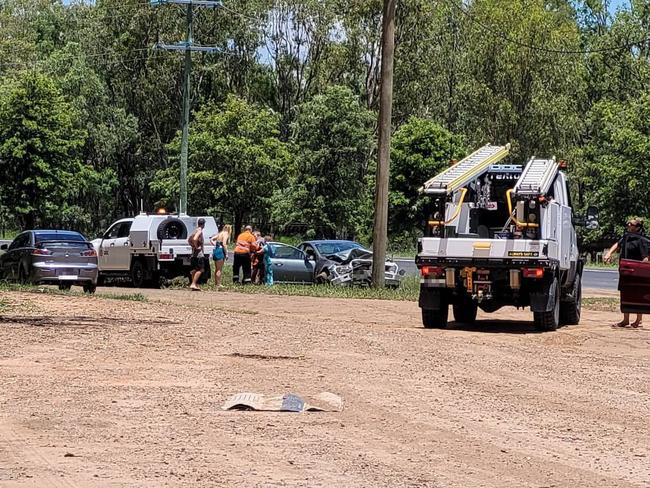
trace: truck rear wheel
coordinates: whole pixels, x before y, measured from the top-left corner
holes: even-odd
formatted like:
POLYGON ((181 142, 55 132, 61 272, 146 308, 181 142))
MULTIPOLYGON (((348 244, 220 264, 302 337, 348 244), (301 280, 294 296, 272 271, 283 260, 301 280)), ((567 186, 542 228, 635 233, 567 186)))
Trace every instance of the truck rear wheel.
POLYGON ((476 320, 478 306, 477 303, 470 299, 466 299, 458 303, 453 304, 453 313, 455 321, 466 324, 473 324, 476 320))
POLYGON ((556 331, 560 324, 560 292, 559 285, 557 282, 557 278, 555 278, 555 302, 552 310, 545 312, 534 312, 534 325, 537 330, 542 331, 556 331))
POLYGON ((131 268, 131 279, 134 287, 138 288, 142 288, 145 284, 145 278, 146 274, 144 265, 142 261, 138 259, 133 262, 131 268))
POLYGON ((560 311, 561 319, 561 323, 564 325, 575 325, 579 324, 581 313, 581 298, 582 287, 580 274, 576 274, 575 281, 573 287, 572 299, 561 303, 560 311))
POLYGON ((422 320, 424 328, 430 329, 433 328, 438 328, 443 329, 447 327, 448 319, 448 305, 443 305, 441 309, 437 310, 426 309, 422 309, 422 320))

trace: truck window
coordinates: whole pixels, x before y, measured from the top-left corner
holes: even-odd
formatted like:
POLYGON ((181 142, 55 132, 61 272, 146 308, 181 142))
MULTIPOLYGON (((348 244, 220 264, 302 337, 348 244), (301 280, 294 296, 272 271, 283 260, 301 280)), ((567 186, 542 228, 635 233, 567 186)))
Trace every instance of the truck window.
POLYGON ((119 238, 128 237, 130 232, 131 224, 133 223, 129 222, 123 222, 119 227, 118 233, 117 237, 119 238))

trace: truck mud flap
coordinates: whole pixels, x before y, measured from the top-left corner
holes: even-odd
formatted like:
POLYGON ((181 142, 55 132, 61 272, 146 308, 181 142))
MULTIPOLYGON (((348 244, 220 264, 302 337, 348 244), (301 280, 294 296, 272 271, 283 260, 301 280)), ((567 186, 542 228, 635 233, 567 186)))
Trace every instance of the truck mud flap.
POLYGON ((419 307, 423 309, 434 310, 439 310, 443 308, 443 299, 441 291, 424 288, 420 288, 419 301, 419 307))
POLYGON ((543 286, 543 290, 538 292, 530 292, 530 307, 532 312, 549 312, 553 310, 556 302, 556 294, 559 292, 558 287, 558 281, 554 279, 549 283, 543 286))

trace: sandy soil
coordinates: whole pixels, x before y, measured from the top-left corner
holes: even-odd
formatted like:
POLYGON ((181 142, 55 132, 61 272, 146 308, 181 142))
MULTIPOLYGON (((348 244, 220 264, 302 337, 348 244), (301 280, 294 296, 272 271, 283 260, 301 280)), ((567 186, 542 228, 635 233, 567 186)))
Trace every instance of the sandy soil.
POLYGON ((0 487, 322 486, 369 487, 650 487, 650 362, 650 322, 644 330, 614 330, 609 327, 619 314, 584 311, 582 324, 543 334, 533 332, 530 313, 508 309, 486 316, 475 327, 440 330, 421 329, 417 304, 405 302, 341 300, 165 290, 148 292, 148 302, 12 293, 2 295, 14 305, 0 319, 0 487), (344 412, 299 414, 221 411, 220 406, 232 394, 244 391, 277 394, 289 391, 306 396, 329 390, 345 398, 344 412))

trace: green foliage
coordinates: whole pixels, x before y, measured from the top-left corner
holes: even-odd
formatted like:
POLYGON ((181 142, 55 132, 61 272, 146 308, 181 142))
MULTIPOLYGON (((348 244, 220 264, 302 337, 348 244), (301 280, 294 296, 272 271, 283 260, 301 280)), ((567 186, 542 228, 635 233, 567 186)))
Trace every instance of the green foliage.
POLYGON ((601 101, 594 105, 588 120, 591 129, 590 140, 579 153, 579 162, 575 171, 575 177, 580 181, 583 191, 589 194, 582 198, 600 206, 600 228, 590 233, 589 238, 611 237, 622 234, 626 220, 632 215, 642 216, 648 221, 650 204, 650 132, 650 94, 645 94, 638 99, 627 102, 601 101))
POLYGON ((448 166, 450 161, 460 159, 466 154, 460 136, 453 134, 434 121, 413 117, 395 132, 391 144, 391 169, 389 203, 389 233, 395 235, 412 233, 416 229, 423 229, 423 201, 418 191, 424 182, 437 174, 448 166))
POLYGON ((368 160, 373 147, 373 114, 361 106, 358 99, 349 88, 334 85, 312 100, 301 105, 292 128, 291 140, 296 150, 296 167, 288 186, 277 193, 274 202, 274 219, 280 225, 304 224, 305 235, 310 237, 356 236, 359 221, 363 219, 361 208, 363 203, 368 197, 364 183, 367 172, 368 160))
MULTIPOLYGON (((283 179, 291 162, 290 154, 286 144, 279 140, 279 116, 272 111, 247 102, 234 96, 228 96, 225 103, 219 106, 209 106, 197 113, 190 132, 189 191, 190 208, 194 213, 206 208, 217 214, 234 215, 235 229, 239 229, 244 221, 252 215, 268 216, 270 198, 283 179)), ((178 193, 178 164, 159 173, 152 185, 153 189, 172 201, 178 193)), ((179 154, 180 134, 170 145, 170 153, 179 154)))
POLYGON ((12 209, 24 227, 32 228, 35 224, 62 223, 76 222, 79 208, 75 203, 87 187, 88 182, 96 176, 93 169, 82 164, 79 158, 79 151, 85 141, 86 133, 75 126, 77 114, 65 100, 51 78, 34 71, 25 71, 15 80, 8 81, 0 89, 0 171, 5 177, 2 194, 3 205, 12 209))

